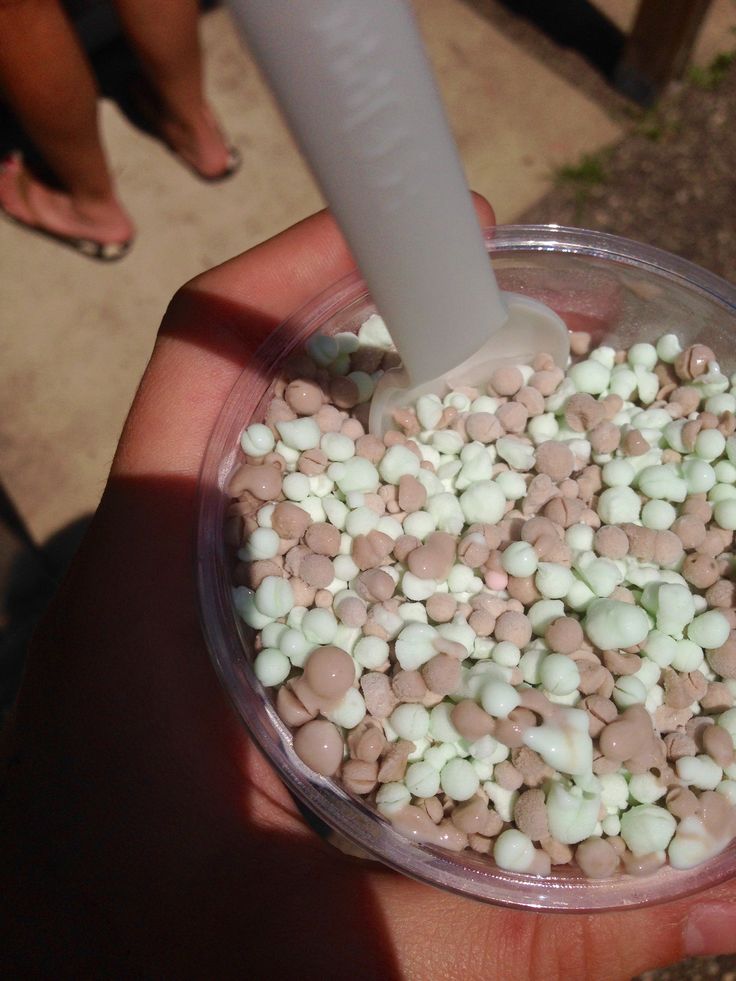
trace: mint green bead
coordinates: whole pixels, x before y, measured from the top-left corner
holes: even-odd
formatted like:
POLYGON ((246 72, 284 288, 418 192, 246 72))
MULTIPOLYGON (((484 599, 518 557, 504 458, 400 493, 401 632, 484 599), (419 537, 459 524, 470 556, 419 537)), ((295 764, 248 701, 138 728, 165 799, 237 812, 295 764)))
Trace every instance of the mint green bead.
POLYGON ((462 801, 470 799, 476 792, 480 785, 480 781, 471 763, 464 759, 454 758, 444 765, 441 772, 440 779, 442 790, 451 798, 456 801, 462 801))
POLYGON ((423 798, 433 797, 440 789, 440 772, 429 763, 422 760, 411 764, 407 769, 404 780, 406 787, 414 797, 423 798))
POLYGON ((613 692, 611 697, 618 708, 623 710, 635 704, 642 704, 646 701, 647 691, 645 686, 641 680, 633 675, 627 675, 618 678, 614 687, 613 692))
POLYGON ((704 662, 704 653, 702 648, 691 640, 686 638, 676 641, 677 650, 671 664, 676 671, 687 672, 698 670, 704 662))
POLYGON ((730 462, 736 465, 736 435, 730 435, 726 441, 726 453, 730 462))
POLYGON ((284 653, 275 648, 263 648, 256 657, 253 666, 255 675, 264 687, 272 687, 281 684, 289 675, 291 668, 291 663, 284 653))
POLYGON ((528 871, 532 868, 535 857, 535 850, 534 845, 530 838, 517 829, 510 828, 500 834, 493 845, 493 856, 497 866, 506 871, 523 873, 528 871))
POLYGON ((429 732, 434 739, 441 743, 446 744, 454 743, 461 738, 460 734, 451 722, 451 713, 454 705, 448 702, 441 702, 430 710, 429 732))
POLYGON ((710 463, 702 459, 691 457, 682 462, 681 468, 682 476, 686 483, 689 494, 706 493, 716 484, 716 474, 710 463))
POLYGON ((637 388, 638 380, 634 372, 622 365, 619 365, 614 368, 611 374, 609 386, 609 391, 620 396, 625 401, 629 400, 637 388))
POLYGON ((606 463, 602 468, 601 477, 603 483, 609 487, 623 487, 630 486, 633 482, 636 475, 636 471, 634 467, 628 460, 620 459, 615 459, 606 463))
POLYGON ((664 668, 670 666, 677 654, 677 646, 678 642, 673 638, 659 630, 652 630, 648 635, 645 641, 642 649, 642 653, 659 667, 664 668))
POLYGON ((708 501, 715 504, 721 501, 736 499, 736 486, 730 484, 716 483, 708 493, 708 501))
POLYGON ((540 668, 540 677, 542 685, 550 694, 561 695, 568 695, 575 691, 580 683, 580 674, 576 663, 570 658, 563 654, 551 653, 542 662, 540 668))
POLYGON ((588 584, 581 579, 574 579, 565 597, 565 602, 568 607, 577 612, 584 613, 593 601, 597 598, 595 594, 588 584))
POLYGON ((720 527, 726 530, 736 530, 736 499, 732 498, 719 501, 715 504, 713 511, 713 516, 716 523, 720 527))
POLYGON ((638 494, 630 487, 626 486, 608 488, 600 494, 597 508, 599 516, 604 524, 618 524, 638 521, 641 508, 641 501, 638 494))
POLYGON ((531 606, 527 612, 527 616, 532 626, 533 631, 535 635, 540 636, 544 635, 550 623, 554 620, 565 615, 563 602, 558 599, 544 599, 536 602, 531 606))
POLYGON ((668 530, 677 518, 677 513, 674 507, 669 502, 661 500, 649 500, 643 506, 641 512, 641 520, 643 525, 648 528, 656 530, 668 530))
POLYGON ((397 814, 405 808, 411 801, 411 795, 409 791, 403 783, 395 782, 383 783, 376 794, 376 803, 378 811, 386 817, 390 817, 397 814))
POLYGON ((730 626, 728 621, 722 614, 715 610, 709 610, 694 618, 688 627, 687 633, 688 639, 704 649, 713 649, 723 646, 730 635, 730 626))
POLYGON ((641 804, 630 809, 621 815, 621 836, 631 852, 636 856, 662 851, 666 848, 674 834, 677 826, 676 818, 666 809, 654 804, 641 804))
POLYGON ((650 498, 672 501, 679 503, 684 501, 688 493, 688 488, 685 480, 679 477, 674 467, 667 465, 655 465, 647 467, 641 471, 638 477, 638 485, 641 492, 650 498))
POLYGON ((657 600, 656 625, 658 630, 678 639, 682 637, 686 626, 692 621, 695 614, 695 605, 692 593, 686 585, 674 583, 661 583, 657 591, 657 600))
POLYGON ((524 577, 532 575, 536 572, 538 565, 538 558, 534 549, 528 542, 518 541, 510 544, 502 554, 501 562, 504 569, 508 574, 517 577, 524 577))
POLYGON ((632 777, 629 783, 629 791, 633 799, 639 803, 644 804, 652 804, 664 796, 667 792, 667 786, 658 781, 656 777, 650 772, 637 774, 632 777))
POLYGON ((573 583, 573 575, 570 569, 557 563, 539 562, 535 578, 535 585, 543 597, 549 599, 564 599, 573 583))
POLYGON ((508 641, 503 641, 496 644, 493 648, 490 656, 493 661, 501 666, 513 668, 519 664, 521 657, 521 652, 518 646, 508 641))
POLYGON ((616 351, 613 347, 606 345, 601 345, 592 349, 589 354, 589 359, 597 362, 605 366, 609 371, 612 370, 615 364, 616 351))
POLYGON ((524 497, 526 493, 526 483, 523 477, 519 474, 508 471, 499 473, 495 479, 496 484, 500 487, 507 500, 515 501, 524 497))
POLYGON ((678 776, 687 786, 691 786, 701 790, 715 790, 723 777, 723 771, 711 757, 705 754, 692 757, 681 757, 675 763, 675 769, 678 776))
POLYGON ((725 452, 726 440, 722 433, 715 429, 709 429, 707 430, 702 430, 697 434, 694 447, 696 455, 709 462, 718 458, 725 452))
POLYGON ((642 642, 648 635, 650 628, 649 618, 643 609, 620 601, 607 599, 597 599, 591 603, 587 610, 584 622, 584 629, 591 642, 602 650, 621 648, 626 648, 642 642))
POLYGON ((600 807, 600 794, 585 793, 577 787, 566 788, 560 781, 552 784, 547 796, 546 807, 550 834, 557 840, 567 844, 575 844, 593 835, 600 807))
POLYGON ((598 598, 607 598, 621 582, 623 578, 618 566, 610 560, 603 558, 595 558, 591 560, 576 564, 576 570, 581 577, 598 598))
POLYGON ((715 464, 713 468, 717 482, 722 483, 736 483, 736 467, 729 460, 722 460, 715 464))
POLYGON ((417 703, 402 703, 395 708, 389 719, 390 725, 401 738, 414 741, 425 737, 429 731, 430 723, 430 715, 425 707, 417 703))
POLYGON ((664 433, 665 439, 670 447, 679 453, 686 453, 687 451, 682 440, 682 433, 686 420, 674 420, 665 427, 664 433))
POLYGON ((657 578, 645 583, 643 588, 641 598, 641 605, 645 610, 655 617, 659 607, 659 593, 661 586, 661 581, 657 578))
POLYGON ((487 682, 481 690, 480 695, 481 705, 487 713, 495 718, 507 718, 510 713, 520 705, 521 698, 514 686, 500 680, 494 679, 487 682))
POLYGON ((553 413, 548 412, 531 418, 528 422, 527 427, 527 432, 534 442, 539 443, 549 439, 554 439, 557 435, 559 431, 559 425, 553 413))
POLYGON ((679 339, 675 334, 670 333, 661 336, 656 343, 656 353, 660 360, 671 365, 676 360, 677 356, 681 353, 682 349, 679 339))
POLYGON ((632 365, 638 365, 650 371, 656 366, 658 356, 657 351, 654 346, 648 343, 636 343, 629 349, 627 360, 632 365))
POLYGON ((565 542, 574 552, 593 551, 594 533, 594 529, 587 525, 580 523, 569 526, 565 533, 565 542))
POLYGON ((643 405, 648 405, 655 401, 658 392, 660 387, 660 382, 658 377, 655 373, 647 371, 640 365, 634 365, 634 373, 637 379, 637 388, 639 400, 643 405))
POLYGON ((587 360, 574 365, 569 369, 568 376, 578 392, 594 395, 599 395, 604 393, 608 387, 611 376, 610 370, 595 360, 587 360))
POLYGON ((714 395, 707 399, 704 406, 705 411, 710 412, 718 416, 725 412, 736 413, 736 396, 726 393, 714 395))

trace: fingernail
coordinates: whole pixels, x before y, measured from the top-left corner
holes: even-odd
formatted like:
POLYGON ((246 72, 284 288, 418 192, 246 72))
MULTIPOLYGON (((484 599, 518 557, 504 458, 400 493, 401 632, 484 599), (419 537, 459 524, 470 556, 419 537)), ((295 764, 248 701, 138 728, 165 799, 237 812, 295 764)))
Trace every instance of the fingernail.
POLYGON ((694 957, 732 953, 736 950, 736 904, 700 904, 692 910, 686 922, 684 940, 686 957, 694 957))

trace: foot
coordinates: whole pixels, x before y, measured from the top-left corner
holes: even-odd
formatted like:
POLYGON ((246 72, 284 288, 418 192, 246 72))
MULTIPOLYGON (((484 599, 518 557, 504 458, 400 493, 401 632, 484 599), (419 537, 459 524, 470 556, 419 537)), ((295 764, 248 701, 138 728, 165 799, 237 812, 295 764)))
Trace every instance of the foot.
POLYGON ((128 243, 134 235, 134 225, 114 197, 107 201, 81 201, 69 194, 52 190, 35 179, 24 167, 19 157, 14 156, 0 164, 0 208, 17 221, 30 227, 61 237, 85 239, 105 245, 128 243))
POLYGON ((235 159, 233 149, 225 140, 212 111, 206 106, 185 121, 162 113, 157 121, 157 132, 173 152, 198 175, 206 180, 216 180, 233 172, 235 159))

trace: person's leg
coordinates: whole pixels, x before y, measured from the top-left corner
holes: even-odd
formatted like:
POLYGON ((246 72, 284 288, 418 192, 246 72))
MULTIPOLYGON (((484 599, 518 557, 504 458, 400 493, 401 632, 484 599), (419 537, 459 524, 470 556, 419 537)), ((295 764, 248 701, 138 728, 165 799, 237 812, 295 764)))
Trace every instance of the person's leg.
POLYGON ((215 117, 204 96, 202 61, 198 35, 199 6, 196 0, 179 0, 175 2, 157 3, 150 0, 114 0, 124 30, 135 49, 148 79, 160 101, 156 114, 156 127, 166 143, 203 177, 216 177, 226 171, 230 162, 229 150, 218 127, 215 117))
POLYGON ((60 182, 61 191, 53 191, 28 175, 17 161, 10 162, 0 173, 0 204, 8 213, 22 221, 61 234, 91 238, 109 243, 130 239, 134 227, 116 197, 97 125, 97 95, 93 75, 71 26, 57 0, 0 0, 0 88, 30 137, 60 182))

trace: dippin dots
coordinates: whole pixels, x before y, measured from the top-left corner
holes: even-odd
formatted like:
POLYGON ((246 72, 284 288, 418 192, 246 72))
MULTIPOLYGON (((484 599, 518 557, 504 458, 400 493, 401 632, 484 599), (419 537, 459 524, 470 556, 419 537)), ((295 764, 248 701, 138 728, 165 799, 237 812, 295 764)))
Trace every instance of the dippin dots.
POLYGON ((666 863, 685 870, 710 859, 736 837, 736 579, 732 545, 736 522, 736 377, 725 376, 707 345, 683 346, 674 332, 625 352, 592 345, 587 335, 572 334, 572 360, 564 373, 543 353, 530 364, 498 368, 485 389, 467 388, 424 396, 395 412, 396 427, 381 440, 367 432, 369 400, 380 374, 398 363, 384 324, 374 315, 354 334, 315 338, 287 365, 263 420, 246 426, 239 441, 244 455, 231 478, 228 538, 233 546, 235 611, 254 632, 254 674, 293 733, 293 750, 315 773, 338 780, 413 839, 457 851, 470 848, 506 871, 547 876, 555 866, 573 863, 588 878, 652 872, 666 863))

